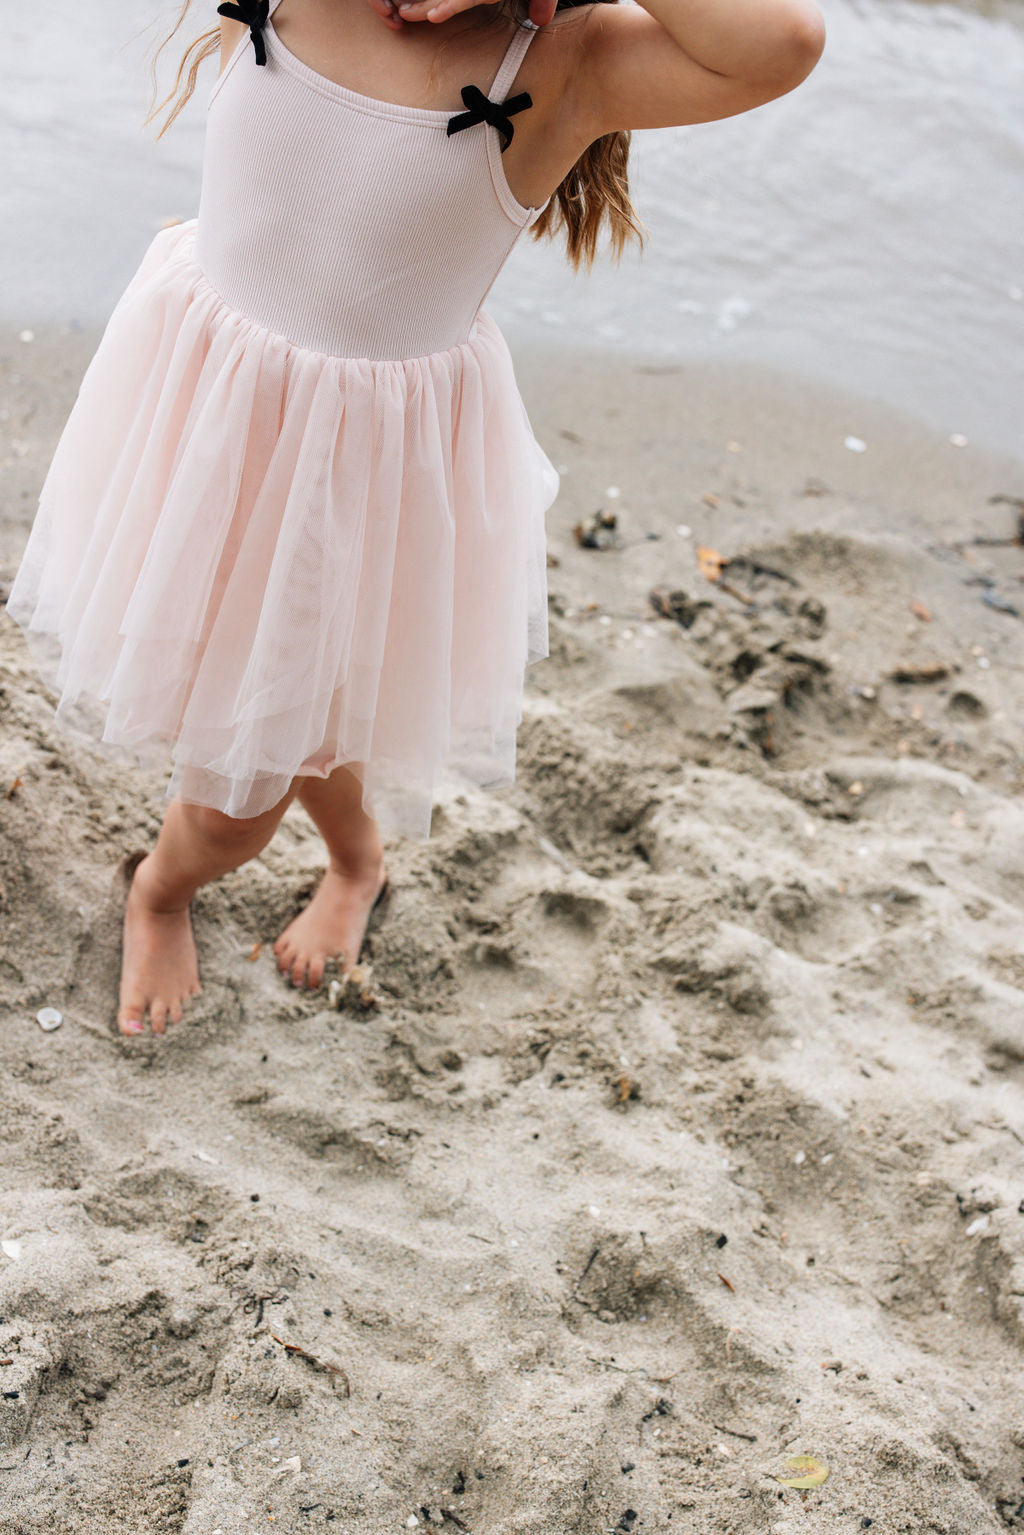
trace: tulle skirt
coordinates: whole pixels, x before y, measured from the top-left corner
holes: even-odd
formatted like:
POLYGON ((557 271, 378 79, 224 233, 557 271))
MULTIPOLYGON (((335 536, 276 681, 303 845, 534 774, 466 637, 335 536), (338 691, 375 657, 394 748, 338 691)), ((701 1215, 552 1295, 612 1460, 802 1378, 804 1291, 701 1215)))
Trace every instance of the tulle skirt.
POLYGON ((226 306, 192 258, 194 221, 159 233, 112 316, 54 456, 8 610, 24 629, 59 697, 58 717, 115 747, 170 762, 168 793, 245 818, 277 804, 297 774, 323 775, 347 763, 363 781, 363 803, 388 835, 427 836, 434 794, 445 776, 485 786, 512 781, 525 666, 548 653, 544 513, 557 492, 557 475, 532 434, 503 337, 483 310, 465 343, 401 362, 338 358, 297 347, 226 306))

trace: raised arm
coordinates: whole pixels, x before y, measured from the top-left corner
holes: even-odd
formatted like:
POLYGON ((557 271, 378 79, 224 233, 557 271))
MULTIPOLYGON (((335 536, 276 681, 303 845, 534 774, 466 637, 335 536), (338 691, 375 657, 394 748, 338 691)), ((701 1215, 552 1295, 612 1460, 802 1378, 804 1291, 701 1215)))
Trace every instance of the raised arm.
POLYGON ((738 114, 792 90, 811 72, 824 47, 824 22, 814 0, 641 0, 637 5, 599 4, 589 7, 581 41, 579 70, 572 85, 574 111, 594 137, 619 129, 651 128, 707 121, 738 114))
MULTIPOLYGON (((565 67, 560 92, 559 116, 585 143, 618 129, 651 128, 700 122, 738 114, 792 90, 811 72, 824 47, 824 21, 814 0, 640 0, 635 4, 594 3, 558 13, 555 28, 563 34, 565 67)), ((405 21, 443 22, 477 4, 480 0, 419 0, 398 5, 395 0, 370 0, 370 4, 395 27, 405 21)), ((555 14, 554 0, 531 0, 530 17, 539 26, 551 22, 555 14)))

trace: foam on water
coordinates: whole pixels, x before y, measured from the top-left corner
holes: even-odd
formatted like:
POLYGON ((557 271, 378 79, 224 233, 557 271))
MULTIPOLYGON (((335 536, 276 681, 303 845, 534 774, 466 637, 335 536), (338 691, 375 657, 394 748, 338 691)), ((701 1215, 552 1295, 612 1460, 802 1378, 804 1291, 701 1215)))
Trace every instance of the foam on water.
MULTIPOLYGON (((795 370, 903 407, 947 431, 1020 454, 1019 404, 1024 394, 1024 121, 1017 106, 1024 69, 1024 32, 1013 14, 897 0, 824 0, 829 36, 827 52, 812 78, 794 94, 735 120, 635 136, 635 183, 638 205, 651 234, 647 250, 581 279, 570 274, 555 247, 523 242, 500 279, 489 305, 515 343, 538 338, 686 358, 740 358, 795 370)), ((0 317, 19 325, 44 320, 91 323, 104 318, 161 219, 190 216, 197 206, 203 111, 198 101, 158 146, 141 122, 148 101, 147 44, 161 29, 139 38, 139 24, 166 14, 150 0, 55 0, 45 10, 4 22, 9 46, 0 73, 0 131, 10 176, 0 237, 0 317)))

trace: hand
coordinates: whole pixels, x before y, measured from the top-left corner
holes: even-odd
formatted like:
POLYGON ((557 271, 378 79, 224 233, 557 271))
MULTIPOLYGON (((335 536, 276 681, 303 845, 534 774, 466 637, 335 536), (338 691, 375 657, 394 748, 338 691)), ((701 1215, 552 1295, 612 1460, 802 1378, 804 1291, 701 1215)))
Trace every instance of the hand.
MULTIPOLYGON (((404 22, 430 21, 436 24, 445 21, 458 14, 473 8, 483 0, 368 0, 371 6, 391 30, 400 30, 404 22)), ((530 0, 529 20, 537 27, 542 27, 551 22, 556 10, 557 0, 530 0)))

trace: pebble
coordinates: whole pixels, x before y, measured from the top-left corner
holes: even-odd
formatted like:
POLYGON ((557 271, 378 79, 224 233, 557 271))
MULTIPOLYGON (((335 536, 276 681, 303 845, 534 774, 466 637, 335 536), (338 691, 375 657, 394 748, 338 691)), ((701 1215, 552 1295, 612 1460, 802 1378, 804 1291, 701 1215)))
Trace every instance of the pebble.
POLYGON ((844 440, 844 445, 849 451, 857 453, 863 453, 867 451, 867 445, 865 441, 854 436, 847 436, 844 440))
POLYGON ((63 1014, 53 1007, 44 1007, 36 1014, 36 1020, 43 1032, 53 1032, 63 1024, 63 1014))
POLYGON ((960 433, 952 433, 949 439, 951 445, 961 448, 968 446, 968 441, 967 437, 960 433))
POLYGON ((683 524, 676 526, 677 535, 683 538, 688 538, 692 536, 692 530, 690 526, 683 524))
POLYGON ((616 486, 608 486, 605 491, 605 496, 611 499, 618 498, 621 494, 620 488, 616 486))
POLYGON ((32 343, 35 339, 35 333, 30 329, 24 329, 19 334, 19 340, 23 343, 32 343))
POLYGON ((595 1218, 599 1217, 601 1212, 599 1207, 592 1205, 588 1207, 588 1211, 591 1216, 595 1218))
POLYGON ((989 1224, 989 1220, 988 1215, 981 1215, 969 1224, 966 1229, 965 1236, 970 1237, 980 1234, 986 1230, 989 1224))
POLYGON ((5 1256, 9 1258, 13 1261, 19 1261, 22 1255, 22 1245, 20 1241, 16 1239, 5 1239, 0 1244, 0 1248, 5 1256))

